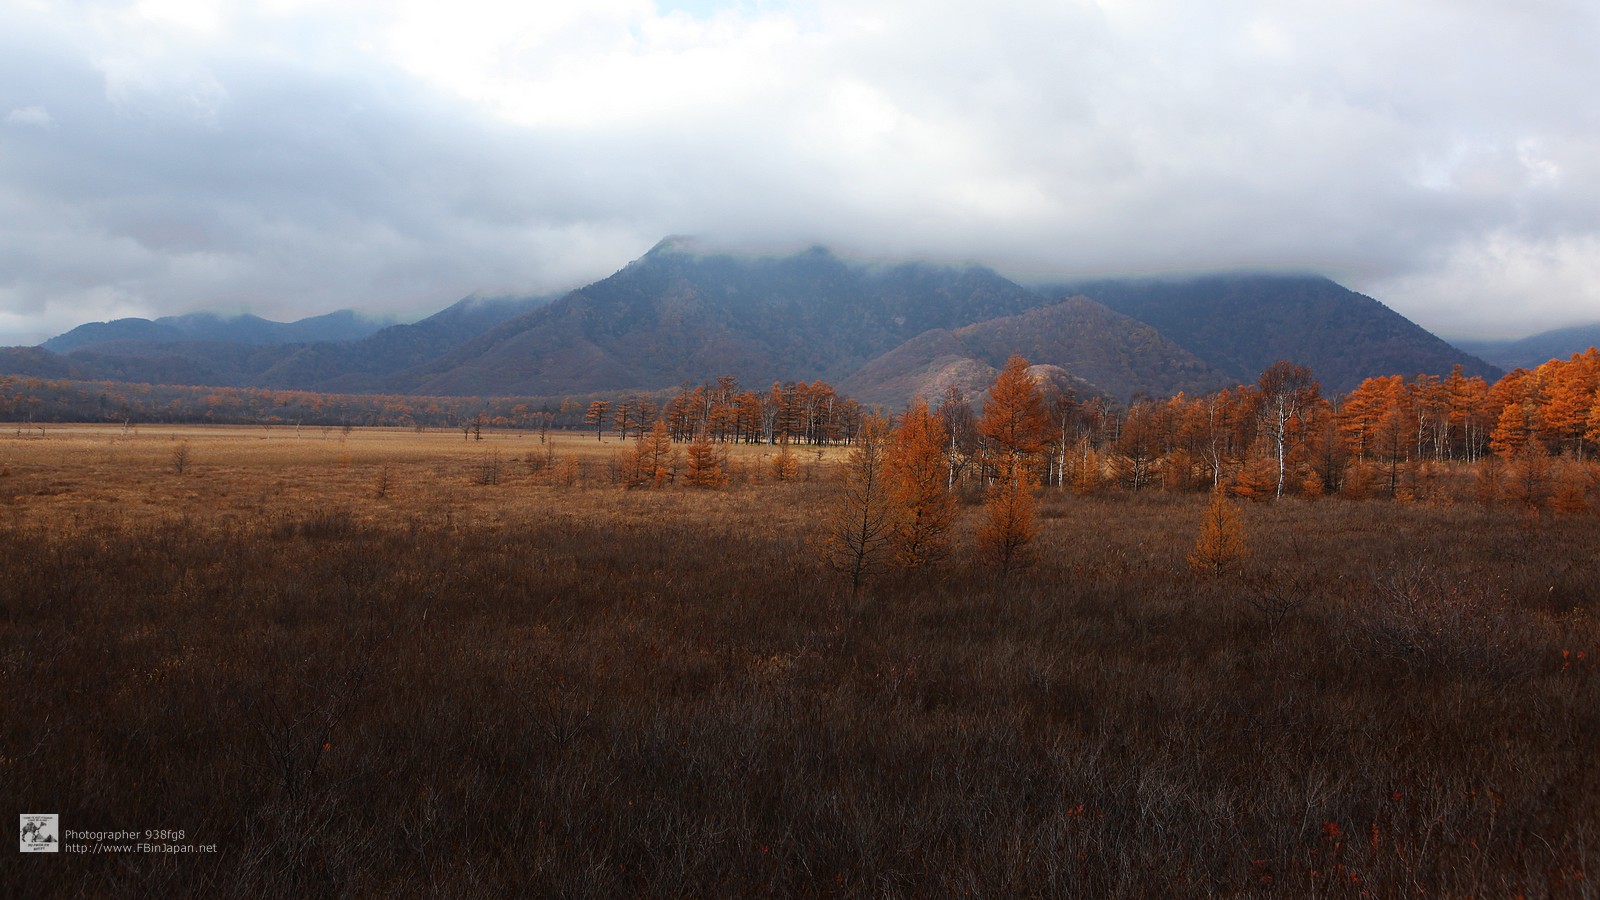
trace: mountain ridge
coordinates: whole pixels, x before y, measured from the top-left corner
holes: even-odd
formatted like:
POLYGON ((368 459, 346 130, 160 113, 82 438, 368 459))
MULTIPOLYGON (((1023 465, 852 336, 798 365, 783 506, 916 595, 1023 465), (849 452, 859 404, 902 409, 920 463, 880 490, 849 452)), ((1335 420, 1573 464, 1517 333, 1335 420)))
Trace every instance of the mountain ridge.
POLYGON ((1447 343, 1375 299, 1350 290, 1321 275, 1248 273, 1205 275, 1181 280, 1139 279, 1069 283, 1053 290, 1081 293, 1150 326, 1232 378, 1248 383, 1274 362, 1285 359, 1310 367, 1326 391, 1341 394, 1353 389, 1365 378, 1383 375, 1446 374, 1458 363, 1468 376, 1477 375, 1493 380, 1503 373, 1499 369, 1447 343))
POLYGON ((690 239, 673 236, 605 278, 560 295, 465 298, 416 323, 384 327, 356 340, 258 344, 173 338, 173 330, 205 331, 216 317, 177 317, 124 323, 124 332, 84 325, 27 352, 0 352, 0 367, 62 377, 364 393, 400 393, 469 396, 565 396, 636 390, 660 390, 730 375, 758 388, 774 381, 826 379, 867 400, 896 403, 949 382, 970 387, 1016 352, 1065 371, 1073 384, 1116 400, 1248 383, 1279 358, 1309 365, 1330 393, 1348 392, 1365 376, 1446 372, 1459 363, 1468 373, 1495 377, 1499 370, 1451 346, 1378 302, 1316 275, 1217 274, 1170 280, 1103 280, 1029 289, 984 266, 908 261, 857 262, 818 245, 787 255, 752 256, 706 250, 690 239))
POLYGON ((115 342, 126 348, 131 340, 165 343, 206 342, 260 345, 359 340, 395 323, 392 317, 372 317, 347 308, 329 313, 288 322, 277 322, 247 313, 236 316, 199 312, 149 319, 132 317, 102 322, 84 323, 39 345, 60 354, 115 342))
POLYGON ((1568 359, 1574 354, 1583 352, 1592 346, 1600 346, 1600 322, 1554 329, 1514 340, 1457 340, 1454 344, 1475 355, 1507 370, 1518 368, 1533 369, 1552 359, 1568 359))

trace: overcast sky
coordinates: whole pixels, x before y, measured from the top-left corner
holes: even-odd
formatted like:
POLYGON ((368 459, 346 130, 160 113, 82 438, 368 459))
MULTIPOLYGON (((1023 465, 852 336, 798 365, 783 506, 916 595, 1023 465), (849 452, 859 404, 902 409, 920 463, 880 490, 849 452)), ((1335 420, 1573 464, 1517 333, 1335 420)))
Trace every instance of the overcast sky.
POLYGON ((1056 277, 1245 268, 1314 270, 1363 291, 1446 337, 1522 334, 1600 319, 1600 8, 1593 0, 1338 1, 1036 0, 588 0, 541 2, 0 0, 0 343, 32 343, 85 321, 213 309, 288 319, 349 307, 410 317, 432 312, 471 292, 538 292, 572 287, 611 273, 670 233, 774 250, 821 242, 853 255, 983 261, 1015 276, 1056 277))

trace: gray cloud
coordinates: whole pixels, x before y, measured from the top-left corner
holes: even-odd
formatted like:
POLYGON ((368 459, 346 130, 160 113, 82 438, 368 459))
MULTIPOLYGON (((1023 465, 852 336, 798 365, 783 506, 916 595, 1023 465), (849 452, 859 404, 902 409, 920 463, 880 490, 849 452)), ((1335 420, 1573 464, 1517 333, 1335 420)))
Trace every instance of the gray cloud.
POLYGON ((1600 317, 1600 128, 1584 95, 1599 78, 1592 5, 1398 2, 1310 13, 1267 2, 1044 3, 844 2, 821 0, 661 12, 632 0, 602 0, 557 12, 463 2, 454 15, 410 20, 379 4, 302 5, 285 1, 277 13, 226 4, 80 4, 0 13, 0 341, 40 338, 86 320, 214 308, 290 319, 343 306, 422 314, 471 291, 554 290, 608 274, 668 233, 697 233, 734 246, 772 247, 819 241, 864 254, 974 259, 1036 278, 1259 266, 1325 271, 1446 335, 1520 333, 1600 317))

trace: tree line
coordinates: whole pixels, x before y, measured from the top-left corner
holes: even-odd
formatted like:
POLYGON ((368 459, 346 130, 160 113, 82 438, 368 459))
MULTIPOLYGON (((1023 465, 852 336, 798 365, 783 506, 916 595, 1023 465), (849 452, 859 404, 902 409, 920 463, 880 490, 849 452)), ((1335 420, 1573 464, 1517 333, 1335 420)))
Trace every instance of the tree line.
POLYGON ((1081 402, 1068 391, 1042 389, 1022 357, 1011 357, 982 401, 981 415, 958 390, 949 390, 935 413, 919 397, 894 421, 875 411, 866 416, 846 465, 846 484, 824 524, 822 550, 849 578, 853 595, 871 570, 884 564, 915 568, 943 558, 957 484, 970 484, 982 491, 983 514, 975 536, 976 550, 1004 576, 1029 563, 1037 489, 1044 483, 1085 493, 1111 485, 1212 490, 1213 500, 1190 564, 1199 571, 1223 572, 1243 557, 1242 532, 1230 497, 1271 498, 1292 494, 1318 498, 1331 490, 1364 498, 1378 485, 1396 499, 1412 499, 1421 466, 1473 468, 1481 492, 1520 501, 1535 511, 1547 501, 1564 513, 1586 509, 1596 470, 1583 464, 1600 440, 1600 351, 1590 351, 1511 373, 1492 385, 1463 375, 1371 378, 1337 403, 1324 397, 1309 368, 1282 360, 1265 370, 1255 383, 1202 396, 1136 401, 1118 416, 1098 397, 1081 402), (1568 468, 1552 475, 1551 459, 1563 459, 1568 468))
MULTIPOLYGON (((1326 397, 1309 368, 1285 361, 1272 365, 1256 381, 1208 394, 1136 399, 1123 406, 1049 385, 1039 387, 1042 423, 1024 453, 1009 461, 984 432, 974 398, 954 385, 930 402, 945 435, 946 488, 989 486, 1007 466, 1023 465, 1040 486, 1088 492, 1109 489, 1225 490, 1242 497, 1343 494, 1405 497, 1442 466, 1479 462, 1507 477, 1592 458, 1600 448, 1600 351, 1592 348, 1569 358, 1511 372, 1491 385, 1456 368, 1448 376, 1370 377, 1345 397, 1326 397)), ((580 398, 424 397, 62 381, 0 375, 0 419, 21 423, 63 421, 401 426, 461 428, 470 437, 497 430, 592 429, 597 437, 644 438, 659 423, 674 444, 856 445, 871 417, 889 415, 845 396, 825 380, 778 382, 763 390, 742 386, 733 375, 673 390, 580 398)))
MULTIPOLYGON (((839 393, 835 387, 823 380, 776 382, 766 391, 742 388, 735 376, 722 376, 710 383, 683 388, 661 404, 642 394, 590 401, 584 411, 584 425, 594 428, 599 440, 608 426, 625 440, 630 432, 639 437, 659 419, 673 441, 687 443, 702 437, 717 443, 822 445, 853 442, 865 412, 860 403, 839 393)), ((562 414, 574 408, 570 401, 562 405, 562 414)))
MULTIPOLYGON (((1454 369, 1448 376, 1370 377, 1344 398, 1326 398, 1309 368, 1282 360, 1265 370, 1255 382, 1201 395, 1136 399, 1120 410, 1098 397, 1080 398, 1068 391, 1047 391, 1044 400, 1047 425, 1030 465, 1041 484, 1088 493, 1105 489, 1224 490, 1240 497, 1320 496, 1337 493, 1358 497, 1379 494, 1404 499, 1423 481, 1462 463, 1484 463, 1483 470, 1508 476, 1592 459, 1600 447, 1600 352, 1592 348, 1567 360, 1553 360, 1533 370, 1516 369, 1492 385, 1454 369)), ((950 482, 990 482, 996 465, 969 400, 953 389, 943 396, 936 412, 949 433, 950 482)))

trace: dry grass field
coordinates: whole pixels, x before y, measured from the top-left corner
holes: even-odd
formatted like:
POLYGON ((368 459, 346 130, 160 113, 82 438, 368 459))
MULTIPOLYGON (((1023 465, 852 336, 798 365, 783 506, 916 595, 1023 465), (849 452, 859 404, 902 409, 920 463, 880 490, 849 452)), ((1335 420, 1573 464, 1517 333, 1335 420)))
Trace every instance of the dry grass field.
POLYGON ((1002 581, 970 552, 979 508, 963 505, 950 559, 933 571, 876 577, 856 603, 811 547, 837 481, 842 450, 803 450, 797 481, 770 478, 771 447, 731 447, 728 487, 626 490, 615 475, 616 436, 404 431, 37 426, 0 429, 0 776, 12 813, 57 812, 64 830, 173 829, 216 853, 10 855, 0 865, 0 892, 8 896, 1213 896, 1600 897, 1600 524, 1590 515, 1539 518, 1479 504, 1291 500, 1243 507, 1249 558, 1241 574, 1201 577, 1186 564, 1207 503, 1200 495, 1041 493, 1037 565, 1002 581))
MULTIPOLYGON (((485 432, 479 441, 459 430, 429 430, 283 426, 249 427, 74 425, 0 426, 0 501, 13 523, 55 527, 90 521, 142 524, 180 518, 212 524, 247 524, 335 509, 366 523, 407 517, 464 516, 470 521, 510 522, 549 502, 541 491, 616 486, 615 458, 635 444, 608 431, 598 441, 594 432, 485 432), (175 463, 180 452, 186 456, 181 476, 175 463)), ((734 481, 770 480, 769 469, 776 447, 733 445, 726 448, 734 481)), ((846 451, 830 448, 796 448, 803 478, 821 478, 846 451)), ((583 505, 600 500, 586 495, 583 505)))

